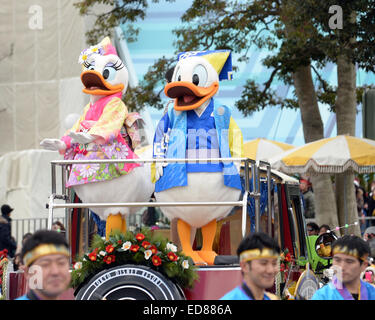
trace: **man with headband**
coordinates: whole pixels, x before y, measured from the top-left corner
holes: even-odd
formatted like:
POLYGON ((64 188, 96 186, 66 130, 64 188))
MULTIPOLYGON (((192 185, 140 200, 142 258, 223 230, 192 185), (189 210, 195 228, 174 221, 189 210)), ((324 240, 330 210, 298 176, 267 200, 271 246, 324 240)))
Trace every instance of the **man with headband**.
POLYGON ((276 274, 279 271, 278 266, 278 260, 280 253, 280 248, 274 240, 266 234, 258 232, 260 233, 252 233, 242 240, 237 250, 237 254, 239 257, 241 270, 243 278, 242 284, 238 286, 223 296, 220 300, 278 300, 277 296, 267 292, 265 290, 273 286, 276 274))
POLYGON ((369 245, 362 238, 352 235, 346 235, 338 239, 332 244, 332 267, 334 270, 335 274, 331 282, 316 291, 311 300, 375 300, 375 289, 372 285, 361 280, 361 273, 364 272, 368 264, 368 260, 370 253, 369 245))
POLYGON ((25 266, 24 270, 28 285, 29 291, 25 295, 18 298, 17 300, 57 300, 62 293, 68 288, 71 278, 69 270, 70 265, 69 260, 69 252, 68 245, 63 235, 53 230, 39 230, 32 235, 24 244, 21 255, 25 266))

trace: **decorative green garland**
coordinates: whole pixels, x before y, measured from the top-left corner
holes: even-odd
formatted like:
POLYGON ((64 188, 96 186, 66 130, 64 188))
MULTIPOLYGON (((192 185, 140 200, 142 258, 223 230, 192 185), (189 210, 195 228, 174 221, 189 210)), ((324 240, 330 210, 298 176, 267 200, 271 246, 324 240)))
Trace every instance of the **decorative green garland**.
POLYGON ((9 259, 8 261, 7 255, 7 251, 5 252, 6 249, 2 251, 0 251, 0 300, 5 300, 7 287, 6 286, 7 270, 9 259))
POLYGON ((89 277, 105 269, 124 264, 135 264, 147 266, 161 273, 184 288, 192 288, 198 277, 195 266, 191 262, 188 257, 182 254, 182 252, 177 250, 177 247, 160 234, 155 234, 148 228, 143 228, 140 233, 135 234, 129 231, 125 234, 118 232, 112 234, 108 240, 103 239, 98 234, 94 236, 92 247, 90 252, 85 254, 77 260, 73 267, 71 286, 75 289, 89 277))

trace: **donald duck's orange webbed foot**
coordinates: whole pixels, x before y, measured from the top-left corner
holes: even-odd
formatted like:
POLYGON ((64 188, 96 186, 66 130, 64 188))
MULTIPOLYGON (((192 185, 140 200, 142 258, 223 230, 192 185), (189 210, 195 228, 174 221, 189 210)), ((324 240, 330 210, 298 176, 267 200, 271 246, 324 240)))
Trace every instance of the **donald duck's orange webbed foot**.
POLYGON ((125 233, 126 229, 126 222, 125 217, 124 219, 120 213, 118 214, 110 214, 107 219, 106 222, 106 240, 109 240, 110 234, 116 231, 120 231, 123 233, 125 233))
POLYGON ((217 256, 216 252, 211 248, 213 248, 213 244, 216 232, 217 224, 216 220, 214 220, 202 227, 202 231, 203 243, 201 251, 199 251, 199 256, 209 265, 214 265, 214 261, 216 256, 217 256))
POLYGON ((192 259, 194 264, 198 266, 205 265, 207 265, 206 261, 203 259, 202 258, 199 253, 201 251, 192 251, 188 252, 183 252, 183 254, 191 258, 192 259))
POLYGON ((192 248, 190 238, 191 230, 191 226, 183 220, 179 219, 177 222, 177 230, 179 237, 183 254, 190 257, 196 265, 206 265, 205 261, 202 261, 202 259, 198 253, 198 251, 194 251, 192 248))
POLYGON ((198 252, 198 253, 201 259, 199 260, 202 260, 206 262, 206 264, 210 265, 214 265, 214 262, 215 258, 217 255, 215 251, 202 251, 202 250, 198 252))

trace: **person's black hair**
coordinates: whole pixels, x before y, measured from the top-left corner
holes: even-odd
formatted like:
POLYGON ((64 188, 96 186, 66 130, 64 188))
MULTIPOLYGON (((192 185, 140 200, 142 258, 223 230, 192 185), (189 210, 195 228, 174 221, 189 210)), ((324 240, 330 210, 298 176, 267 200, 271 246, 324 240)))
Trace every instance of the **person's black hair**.
POLYGON ((25 233, 22 238, 22 240, 23 240, 30 237, 31 235, 32 237, 32 233, 28 232, 29 233, 25 233))
MULTIPOLYGON (((357 249, 360 258, 367 254, 370 256, 371 252, 369 244, 361 238, 357 236, 353 235, 344 235, 343 237, 339 238, 332 243, 332 251, 334 251, 334 248, 338 246, 341 247, 347 247, 349 251, 357 249)), ((359 259, 358 259, 362 265, 363 260, 359 259)))
POLYGON ((237 250, 237 255, 239 256, 243 251, 247 250, 256 249, 263 250, 263 248, 266 248, 271 249, 277 252, 278 253, 280 253, 280 248, 275 240, 273 239, 268 235, 262 232, 254 232, 256 233, 251 233, 242 240, 237 250))
POLYGON ((26 253, 32 250, 41 244, 45 244, 64 245, 68 250, 69 248, 68 244, 64 236, 60 233, 56 231, 52 230, 38 230, 30 237, 27 239, 22 248, 21 255, 22 261, 26 253))
POLYGON ((330 225, 324 224, 320 226, 319 229, 319 230, 323 228, 325 228, 327 230, 331 230, 329 226, 330 225))
POLYGON ((307 223, 307 226, 310 226, 314 231, 318 231, 320 230, 319 226, 315 223, 314 222, 311 222, 307 223))

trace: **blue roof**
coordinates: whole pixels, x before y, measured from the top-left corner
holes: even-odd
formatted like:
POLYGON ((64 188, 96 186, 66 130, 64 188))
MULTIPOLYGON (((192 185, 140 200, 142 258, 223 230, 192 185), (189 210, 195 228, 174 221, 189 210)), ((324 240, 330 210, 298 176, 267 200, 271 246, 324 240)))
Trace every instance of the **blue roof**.
MULTIPOLYGON (((268 79, 271 70, 263 66, 261 62, 267 55, 267 51, 260 51, 255 46, 249 53, 250 58, 248 63, 238 62, 238 55, 232 54, 233 64, 238 66, 238 71, 234 72, 233 81, 222 81, 216 98, 228 106, 233 107, 233 116, 243 133, 244 141, 251 140, 260 137, 287 143, 297 146, 303 145, 304 141, 301 118, 299 110, 285 109, 278 107, 269 107, 245 117, 241 112, 234 107, 235 101, 239 99, 245 83, 247 79, 251 78, 261 85, 268 79)), ((172 30, 181 24, 180 19, 181 15, 189 8, 192 1, 187 1, 150 3, 145 19, 135 24, 140 30, 137 41, 127 44, 138 79, 141 80, 149 68, 156 60, 164 55, 168 58, 176 56, 173 44, 175 40, 172 30)), ((328 106, 321 104, 319 106, 324 126, 324 136, 328 137, 336 135, 336 118, 334 113, 329 112, 328 106)), ((337 82, 336 65, 328 64, 322 72, 325 79, 334 86, 337 82)), ((292 97, 294 87, 289 87, 280 82, 274 82, 273 87, 280 97, 292 97)), ((375 76, 358 69, 357 78, 357 85, 370 84, 375 83, 375 76)), ((151 117, 155 128, 162 115, 162 111, 154 108, 148 108, 151 117)), ((361 110, 359 106, 356 121, 356 136, 362 137, 362 115, 361 110)), ((164 96, 166 103, 168 98, 164 96)))

